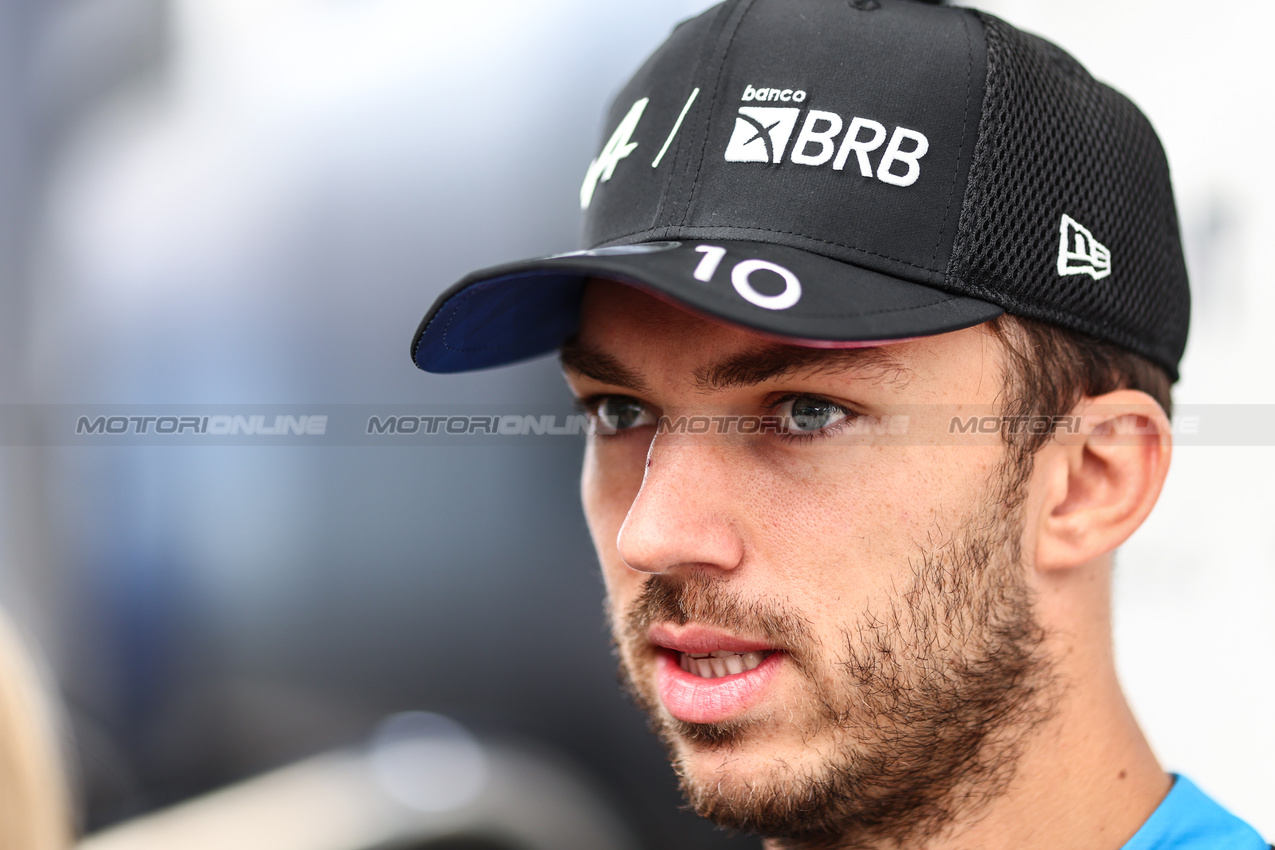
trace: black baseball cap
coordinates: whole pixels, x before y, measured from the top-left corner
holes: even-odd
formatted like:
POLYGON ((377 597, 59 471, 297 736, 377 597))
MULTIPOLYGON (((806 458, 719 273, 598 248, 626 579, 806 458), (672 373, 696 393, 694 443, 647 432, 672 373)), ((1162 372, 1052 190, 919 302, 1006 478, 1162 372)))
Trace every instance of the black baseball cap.
POLYGON ((598 157, 589 165, 581 191, 586 250, 503 265, 472 273, 442 295, 423 320, 411 347, 417 367, 434 372, 455 372, 501 365, 555 351, 576 332, 582 289, 591 277, 627 282, 697 313, 802 345, 857 345, 936 334, 979 324, 1005 312, 1048 322, 1130 349, 1176 375, 1189 321, 1189 292, 1166 157, 1151 125, 1129 100, 1092 77, 1060 48, 980 11, 902 0, 729 0, 678 26, 613 101, 598 157))

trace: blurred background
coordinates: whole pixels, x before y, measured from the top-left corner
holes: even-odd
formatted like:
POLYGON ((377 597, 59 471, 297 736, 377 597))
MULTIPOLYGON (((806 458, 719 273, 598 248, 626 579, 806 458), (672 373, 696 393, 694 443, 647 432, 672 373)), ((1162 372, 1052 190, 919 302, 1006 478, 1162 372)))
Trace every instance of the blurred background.
MULTIPOLYGON (((393 798, 396 758, 410 750, 459 759, 449 787, 417 786, 410 808, 429 820, 484 804, 520 812, 508 795, 559 824, 580 824, 577 839, 638 848, 753 847, 684 813, 662 752, 616 687, 601 615, 601 587, 576 497, 580 441, 488 446, 49 445, 18 426, 47 405, 334 405, 566 404, 553 361, 458 378, 420 374, 408 360, 409 337, 436 294, 475 267, 577 247, 579 182, 599 143, 605 102, 677 22, 712 5, 700 0, 648 0, 640 5, 565 0, 8 0, 0 5, 0 397, 7 425, 0 448, 0 601, 35 643, 64 697, 83 828, 91 832, 267 772, 286 786, 299 761, 339 786, 365 768, 393 798), (492 776, 540 777, 502 791, 492 776)), ((1263 235, 1275 230, 1275 161, 1262 152, 1275 122, 1265 86, 1275 75, 1267 6, 1245 2, 987 0, 973 4, 1053 39, 1142 106, 1159 130, 1173 168, 1195 299, 1192 333, 1176 398, 1180 404, 1275 403, 1268 329, 1275 306, 1263 235)), ((1133 702, 1162 758, 1268 834, 1275 834, 1275 664, 1275 449, 1270 445, 1182 446, 1159 508, 1118 557, 1117 655, 1133 702)), ((518 825, 499 824, 460 848, 568 846, 561 836, 517 842, 518 825)))

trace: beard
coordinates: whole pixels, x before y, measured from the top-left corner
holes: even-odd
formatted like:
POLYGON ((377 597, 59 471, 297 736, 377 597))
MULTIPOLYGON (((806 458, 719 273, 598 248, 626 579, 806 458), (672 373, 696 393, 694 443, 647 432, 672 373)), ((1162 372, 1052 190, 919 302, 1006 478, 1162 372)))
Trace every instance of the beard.
POLYGON ((1052 715, 1051 667, 1039 651, 1045 636, 1035 617, 1021 557, 1023 469, 1003 469, 982 504, 936 539, 933 531, 911 561, 911 584, 882 611, 867 611, 843 626, 827 650, 805 617, 777 597, 743 600, 707 570, 653 574, 621 620, 611 617, 622 681, 667 747, 685 798, 697 813, 722 825, 772 838, 779 847, 848 848, 910 845, 939 834, 962 817, 969 817, 1005 791, 1029 733, 1052 715), (762 636, 785 653, 808 686, 810 713, 702 724, 682 722, 662 711, 653 684, 646 632, 653 622, 700 623, 735 632, 762 636), (749 778, 723 774, 707 780, 691 771, 691 756, 706 749, 723 755, 765 748, 761 739, 780 722, 795 723, 803 741, 821 741, 814 763, 788 764, 776 756, 762 775, 749 778))

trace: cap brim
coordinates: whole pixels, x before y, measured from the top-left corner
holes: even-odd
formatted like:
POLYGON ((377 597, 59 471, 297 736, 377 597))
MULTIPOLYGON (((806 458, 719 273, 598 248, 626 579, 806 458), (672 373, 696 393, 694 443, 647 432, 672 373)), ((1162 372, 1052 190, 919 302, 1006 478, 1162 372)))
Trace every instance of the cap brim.
POLYGON ((474 272, 442 295, 423 320, 412 343, 412 356, 418 368, 440 374, 499 366, 553 352, 577 332, 582 290, 589 278, 605 278, 644 288, 693 312, 774 337, 808 345, 865 344, 944 333, 979 324, 1002 314, 1004 309, 987 302, 950 293, 790 247, 764 243, 683 241, 618 246, 519 262, 474 272))

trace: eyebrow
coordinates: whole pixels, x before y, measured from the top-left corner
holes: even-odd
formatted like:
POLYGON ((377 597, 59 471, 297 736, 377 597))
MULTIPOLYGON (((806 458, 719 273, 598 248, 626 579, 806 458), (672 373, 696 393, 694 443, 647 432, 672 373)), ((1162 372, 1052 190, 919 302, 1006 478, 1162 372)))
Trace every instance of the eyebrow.
MULTIPOLYGON (((856 373, 875 382, 905 385, 913 374, 899 359, 882 347, 831 349, 779 344, 737 354, 695 370, 694 381, 698 389, 707 392, 748 387, 797 373, 828 374, 856 373)), ((561 348, 560 359, 564 368, 600 382, 640 392, 649 392, 649 387, 635 371, 627 367, 612 355, 572 339, 561 348)))
POLYGON ((616 357, 572 339, 564 343, 559 353, 559 358, 563 368, 602 383, 620 387, 642 393, 650 392, 650 388, 636 372, 623 365, 616 357))
POLYGON ((828 349, 788 345, 771 345, 764 348, 734 355, 718 363, 699 368, 695 373, 696 384, 703 390, 708 391, 746 387, 798 373, 833 374, 859 373, 862 377, 884 383, 905 384, 912 374, 894 355, 881 347, 828 349))

